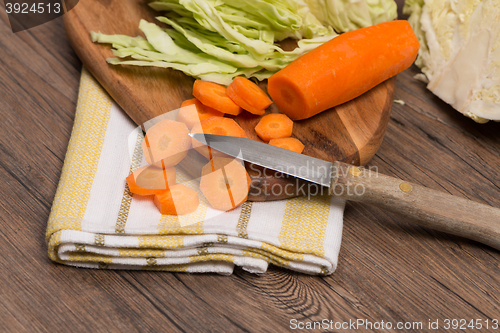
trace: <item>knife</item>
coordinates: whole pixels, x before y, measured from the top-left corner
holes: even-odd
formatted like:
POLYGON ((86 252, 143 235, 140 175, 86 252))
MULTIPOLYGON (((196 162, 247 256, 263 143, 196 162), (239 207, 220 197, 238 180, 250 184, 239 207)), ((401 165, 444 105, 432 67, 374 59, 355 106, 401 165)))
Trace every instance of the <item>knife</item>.
POLYGON ((253 140, 244 138, 194 133, 192 137, 214 149, 229 155, 259 166, 299 178, 320 186, 326 193, 345 199, 364 203, 382 208, 413 220, 423 226, 474 240, 500 250, 500 209, 431 189, 406 181, 378 173, 376 170, 359 167, 340 162, 330 162, 300 154, 253 140))

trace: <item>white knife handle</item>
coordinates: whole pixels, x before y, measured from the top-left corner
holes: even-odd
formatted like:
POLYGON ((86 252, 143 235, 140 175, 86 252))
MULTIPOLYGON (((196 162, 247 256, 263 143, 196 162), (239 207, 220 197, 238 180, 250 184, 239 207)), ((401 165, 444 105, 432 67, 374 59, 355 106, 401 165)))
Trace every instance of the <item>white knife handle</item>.
POLYGON ((392 177, 380 174, 372 170, 357 167, 336 161, 333 166, 330 193, 344 199, 365 203, 385 209, 411 219, 423 226, 474 240, 483 243, 500 250, 500 209, 468 200, 392 177))

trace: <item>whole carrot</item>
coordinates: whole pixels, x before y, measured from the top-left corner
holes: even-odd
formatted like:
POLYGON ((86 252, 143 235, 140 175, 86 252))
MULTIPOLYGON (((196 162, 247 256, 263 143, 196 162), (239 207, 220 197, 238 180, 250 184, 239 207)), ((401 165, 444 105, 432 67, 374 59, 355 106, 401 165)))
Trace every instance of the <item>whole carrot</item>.
POLYGON ((411 27, 407 21, 400 20, 382 23, 342 34, 300 57, 286 67, 270 77, 268 81, 268 91, 279 110, 294 120, 306 119, 318 113, 355 98, 379 84, 409 67, 415 60, 419 47, 419 43, 411 27))

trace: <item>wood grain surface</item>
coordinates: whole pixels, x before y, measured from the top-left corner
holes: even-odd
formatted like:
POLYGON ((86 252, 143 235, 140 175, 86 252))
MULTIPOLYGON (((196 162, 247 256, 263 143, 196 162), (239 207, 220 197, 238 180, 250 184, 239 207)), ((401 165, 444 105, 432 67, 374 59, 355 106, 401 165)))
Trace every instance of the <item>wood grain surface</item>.
MULTIPOLYGON (((83 63, 115 100, 137 125, 142 125, 156 117, 178 109, 184 100, 192 98, 192 87, 194 79, 174 70, 148 67, 122 66, 112 66, 105 61, 113 56, 110 45, 94 44, 89 37, 91 31, 107 34, 125 34, 131 36, 143 35, 138 27, 141 19, 159 23, 155 17, 161 14, 149 8, 145 0, 109 0, 105 2, 98 0, 80 0, 79 4, 63 17, 65 29, 71 44, 83 63)), ((304 154, 330 161, 340 161, 363 166, 374 156, 382 141, 388 121, 393 100, 395 80, 390 79, 355 99, 308 119, 295 122, 292 136, 298 138, 305 145, 304 154)), ((254 192, 262 195, 250 194, 249 199, 253 201, 262 201, 285 198, 286 194, 276 197, 265 196, 269 191, 259 186, 269 186, 280 185, 279 188, 291 188, 287 193, 297 193, 291 186, 296 186, 295 179, 283 178, 263 177, 261 172, 250 172, 254 192)), ((248 137, 260 141, 254 130, 260 118, 247 112, 243 112, 235 118, 245 131, 248 137)), ((180 164, 196 178, 207 161, 194 156, 188 160, 184 161, 180 164)), ((279 112, 274 104, 265 113, 279 112)), ((266 84, 262 83, 262 88, 266 90, 266 84)))
MULTIPOLYGON (((66 38, 61 18, 15 35, 11 32, 7 16, 0 1, 0 175, 0 332, 274 332, 307 331, 291 329, 290 320, 302 322, 322 320, 345 321, 361 319, 377 322, 394 323, 389 332, 410 332, 430 330, 396 329, 396 322, 427 322, 438 320, 443 329, 444 319, 489 320, 490 326, 476 332, 493 332, 491 320, 500 318, 500 253, 486 245, 419 226, 385 211, 358 203, 348 203, 345 213, 343 237, 337 272, 327 277, 312 277, 273 267, 263 276, 256 276, 237 269, 232 276, 192 275, 177 273, 89 270, 55 264, 48 259, 44 237, 46 224, 61 172, 74 118, 81 64, 66 38)), ((397 77, 395 98, 405 101, 406 105, 394 104, 383 143, 370 165, 385 174, 500 208, 500 123, 477 124, 459 114, 425 89, 425 85, 412 77, 419 71, 413 67, 397 77)), ((329 330, 347 332, 353 330, 329 330)))

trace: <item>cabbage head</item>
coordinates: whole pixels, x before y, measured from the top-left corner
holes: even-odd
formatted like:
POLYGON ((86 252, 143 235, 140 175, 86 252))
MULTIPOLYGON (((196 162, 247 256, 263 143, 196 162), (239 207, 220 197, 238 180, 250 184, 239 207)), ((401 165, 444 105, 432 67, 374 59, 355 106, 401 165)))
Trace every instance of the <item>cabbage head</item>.
POLYGON ((427 82, 429 90, 460 112, 478 122, 482 123, 492 120, 500 121, 500 0, 406 0, 403 12, 410 15, 409 20, 420 42, 421 46, 416 63, 421 69, 423 74, 419 77, 427 82))

